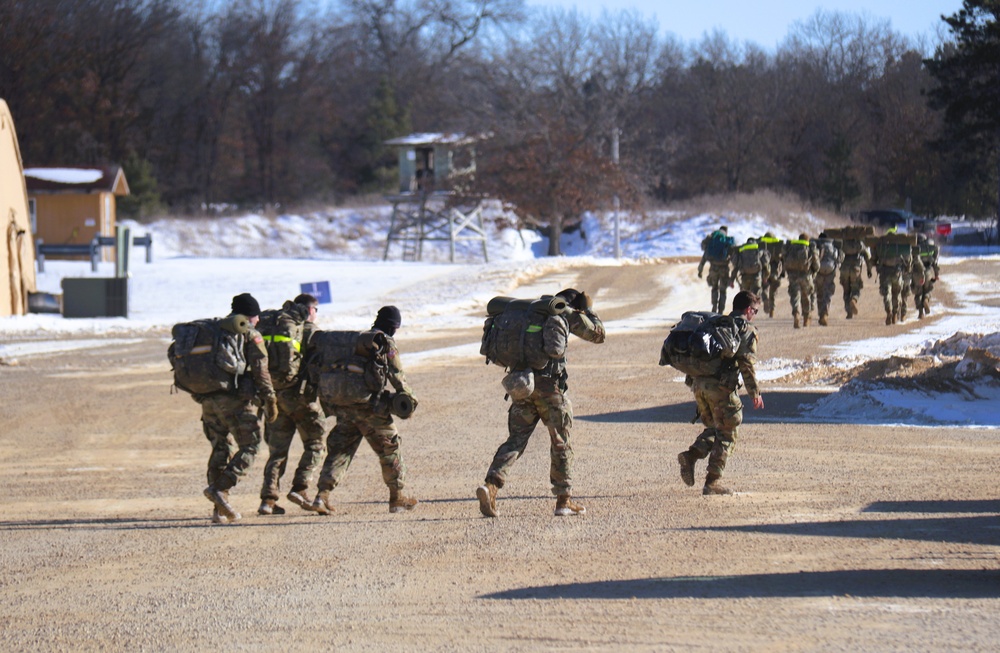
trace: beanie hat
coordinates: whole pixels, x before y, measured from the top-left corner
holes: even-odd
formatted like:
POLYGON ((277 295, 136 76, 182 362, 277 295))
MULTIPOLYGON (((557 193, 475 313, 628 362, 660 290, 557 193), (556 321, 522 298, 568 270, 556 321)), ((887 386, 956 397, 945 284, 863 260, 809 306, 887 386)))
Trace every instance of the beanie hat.
POLYGON ((253 317, 259 315, 261 311, 259 304, 255 298, 248 293, 243 293, 234 297, 232 301, 231 308, 234 313, 241 314, 249 317, 253 317))
POLYGON ((378 328, 389 333, 389 329, 395 330, 401 326, 401 315, 399 309, 394 306, 390 305, 379 309, 377 316, 372 326, 378 328))

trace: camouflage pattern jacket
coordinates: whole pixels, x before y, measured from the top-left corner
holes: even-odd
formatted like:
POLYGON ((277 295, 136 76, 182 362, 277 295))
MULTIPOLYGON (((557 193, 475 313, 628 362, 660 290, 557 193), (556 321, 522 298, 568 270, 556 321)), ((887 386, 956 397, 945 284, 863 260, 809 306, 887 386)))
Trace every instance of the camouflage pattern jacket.
POLYGON ((552 361, 542 370, 535 370, 535 375, 546 377, 560 381, 560 386, 564 386, 567 376, 565 359, 569 333, 595 344, 600 344, 605 341, 606 333, 602 322, 596 313, 589 309, 585 311, 572 311, 568 316, 564 314, 550 316, 543 325, 543 348, 552 361))
POLYGON ((720 383, 735 392, 739 387, 739 380, 741 376, 748 395, 753 399, 761 395, 756 378, 754 366, 757 359, 758 336, 756 328, 749 322, 734 312, 730 314, 737 326, 740 338, 740 342, 733 360, 734 365, 724 367, 719 376, 720 383))

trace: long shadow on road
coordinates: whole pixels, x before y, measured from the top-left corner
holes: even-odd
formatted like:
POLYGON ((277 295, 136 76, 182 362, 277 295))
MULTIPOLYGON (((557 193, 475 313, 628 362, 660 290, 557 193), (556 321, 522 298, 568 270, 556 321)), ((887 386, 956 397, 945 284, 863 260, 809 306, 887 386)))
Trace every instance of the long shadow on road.
MULTIPOLYGON (((603 423, 689 423, 695 415, 695 403, 692 396, 690 401, 674 404, 670 404, 603 413, 575 415, 575 420, 603 423)), ((802 420, 802 406, 813 403, 830 394, 825 392, 793 391, 772 392, 764 394, 765 408, 761 410, 753 410, 741 389, 741 398, 744 402, 744 421, 779 421, 789 419, 802 420)))
POLYGON ((1000 570, 906 569, 861 569, 863 570, 824 571, 726 576, 645 578, 548 585, 520 588, 483 595, 478 598, 508 600, 584 599, 606 600, 657 599, 681 599, 788 598, 845 596, 875 598, 994 598, 1000 596, 1000 570))

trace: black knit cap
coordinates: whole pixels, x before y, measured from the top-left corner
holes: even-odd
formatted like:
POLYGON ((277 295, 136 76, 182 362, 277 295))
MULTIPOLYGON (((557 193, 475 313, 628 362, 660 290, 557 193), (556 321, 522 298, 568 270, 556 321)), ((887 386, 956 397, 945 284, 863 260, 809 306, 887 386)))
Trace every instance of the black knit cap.
POLYGON ((401 315, 399 310, 396 306, 388 305, 379 309, 375 320, 373 326, 387 332, 390 329, 395 330, 401 326, 401 315))
POLYGON ((233 313, 244 315, 248 317, 253 317, 259 315, 261 311, 259 304, 255 298, 248 293, 243 293, 233 298, 231 306, 233 313))

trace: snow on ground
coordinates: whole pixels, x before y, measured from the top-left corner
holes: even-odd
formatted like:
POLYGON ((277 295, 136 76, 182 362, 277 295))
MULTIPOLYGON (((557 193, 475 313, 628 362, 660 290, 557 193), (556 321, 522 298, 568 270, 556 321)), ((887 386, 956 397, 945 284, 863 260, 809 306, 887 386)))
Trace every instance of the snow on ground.
MULTIPOLYGON (((367 328, 379 306, 392 303, 401 308, 408 339, 429 336, 441 327, 479 327, 486 301, 497 294, 528 295, 551 291, 552 275, 570 285, 577 267, 629 265, 660 257, 699 256, 701 237, 724 222, 738 243, 769 230, 784 240, 800 232, 817 233, 823 224, 807 213, 790 228, 757 215, 700 215, 688 218, 665 212, 638 217, 622 214, 620 224, 621 260, 614 260, 613 215, 587 215, 580 229, 564 235, 564 257, 544 257, 548 241, 531 230, 491 229, 488 262, 483 262, 479 245, 460 243, 457 263, 448 263, 445 243, 425 245, 425 263, 401 262, 399 251, 390 251, 390 261, 382 261, 390 210, 378 206, 359 209, 339 209, 314 214, 158 221, 148 225, 130 224, 133 235, 152 234, 154 261, 147 265, 140 249, 132 253, 129 318, 68 319, 45 314, 0 318, 0 363, 12 364, 17 358, 132 342, 138 335, 154 333, 166 339, 167 329, 176 322, 226 313, 233 295, 250 290, 264 307, 275 307, 299 292, 299 283, 330 281, 334 303, 320 307, 319 327, 329 329, 367 328), (548 276, 545 288, 532 285, 542 274, 548 276)), ((954 314, 909 333, 861 340, 829 348, 819 363, 847 371, 864 362, 894 356, 930 356, 939 361, 957 360, 972 345, 1000 354, 1000 311, 978 301, 996 295, 998 289, 971 277, 953 275, 942 280, 960 301, 954 314)), ((874 380, 852 382, 815 404, 804 420, 1000 426, 1000 411, 995 410, 1000 388, 982 377, 973 390, 948 393, 885 386, 874 380)), ((683 278, 672 275, 663 301, 640 316, 606 324, 610 333, 665 328, 693 305, 701 305, 705 288, 693 273, 683 278)), ((113 264, 103 262, 93 274, 87 261, 48 261, 37 282, 40 291, 60 294, 63 277, 113 276, 113 264)), ((818 362, 763 359, 760 364, 761 380, 781 379, 818 362)), ((417 365, 434 357, 478 357, 478 343, 462 343, 450 348, 407 355, 407 365, 417 365)), ((615 297, 598 297, 601 306, 613 304, 615 297)), ((975 254, 996 261, 996 254, 975 254)), ((944 258, 944 265, 959 259, 944 258)))

